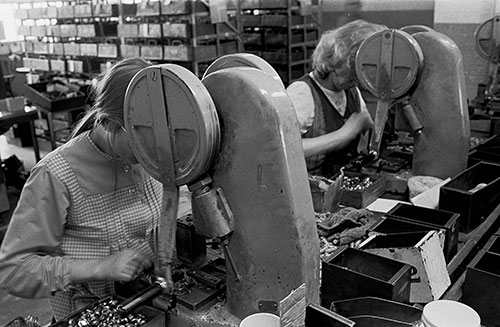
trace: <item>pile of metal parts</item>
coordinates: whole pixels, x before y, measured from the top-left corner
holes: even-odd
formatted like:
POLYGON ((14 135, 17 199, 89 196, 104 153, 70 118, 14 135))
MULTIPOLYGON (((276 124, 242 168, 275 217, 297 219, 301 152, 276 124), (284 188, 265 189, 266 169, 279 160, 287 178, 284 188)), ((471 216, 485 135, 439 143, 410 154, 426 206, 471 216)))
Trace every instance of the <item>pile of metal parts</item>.
POLYGON ((348 176, 344 176, 343 181, 342 188, 346 190, 355 191, 361 191, 373 184, 374 180, 368 176, 361 177, 353 176, 352 177, 348 176))
POLYGON ((108 298, 84 310, 74 317, 67 320, 67 327, 109 327, 113 326, 136 327, 142 326, 147 322, 147 318, 143 315, 139 313, 123 313, 118 301, 113 298, 108 298))

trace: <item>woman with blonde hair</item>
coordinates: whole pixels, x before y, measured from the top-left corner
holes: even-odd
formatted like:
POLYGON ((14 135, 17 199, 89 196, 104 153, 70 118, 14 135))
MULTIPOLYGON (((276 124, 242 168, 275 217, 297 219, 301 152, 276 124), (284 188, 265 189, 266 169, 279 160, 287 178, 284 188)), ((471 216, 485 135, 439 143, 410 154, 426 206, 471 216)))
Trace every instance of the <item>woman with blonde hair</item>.
POLYGON ((162 192, 162 185, 150 177, 139 165, 131 149, 124 126, 123 105, 127 86, 134 75, 150 64, 140 58, 120 60, 98 78, 93 90, 94 104, 77 126, 70 140, 44 157, 32 170, 13 215, 0 250, 0 286, 13 295, 26 298, 49 298, 56 321, 83 306, 114 293, 114 281, 131 281, 151 265, 154 258, 152 236, 160 215, 162 192))
POLYGON ((373 127, 373 121, 367 109, 366 105, 356 84, 354 65, 356 53, 362 42, 374 33, 384 30, 385 26, 371 23, 361 20, 356 20, 333 30, 327 31, 323 34, 312 56, 313 71, 305 75, 290 85, 287 90, 296 111, 303 142, 303 146, 308 172, 313 175, 320 175, 328 178, 334 175, 340 167, 356 156, 359 139, 361 134, 373 127))

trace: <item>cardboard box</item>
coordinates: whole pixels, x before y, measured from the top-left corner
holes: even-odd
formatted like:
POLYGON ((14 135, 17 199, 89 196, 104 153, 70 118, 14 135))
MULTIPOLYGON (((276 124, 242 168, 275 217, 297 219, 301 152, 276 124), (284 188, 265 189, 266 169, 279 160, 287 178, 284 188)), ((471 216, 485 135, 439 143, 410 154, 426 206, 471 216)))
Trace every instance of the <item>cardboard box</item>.
POLYGON ((124 58, 130 58, 139 57, 140 55, 140 49, 141 49, 140 45, 133 45, 123 44, 121 45, 120 46, 121 56, 124 58))
POLYGON ((416 273, 412 278, 410 293, 410 303, 426 303, 440 298, 451 284, 443 251, 441 247, 438 233, 435 231, 428 232, 421 232, 381 235, 373 235, 361 243, 359 247, 363 250, 367 252, 402 261, 411 265, 416 268, 416 273))
POLYGON ((116 44, 109 44, 99 43, 98 46, 98 57, 103 58, 116 58, 118 55, 118 48, 116 44))
POLYGON ((141 53, 141 57, 145 59, 158 60, 162 60, 163 58, 163 52, 162 45, 142 45, 140 49, 141 53))
POLYGON ((479 162, 479 163, 463 171, 453 178, 440 188, 439 209, 459 213, 460 215, 460 230, 467 233, 473 230, 485 220, 500 202, 500 165, 486 162, 479 162))

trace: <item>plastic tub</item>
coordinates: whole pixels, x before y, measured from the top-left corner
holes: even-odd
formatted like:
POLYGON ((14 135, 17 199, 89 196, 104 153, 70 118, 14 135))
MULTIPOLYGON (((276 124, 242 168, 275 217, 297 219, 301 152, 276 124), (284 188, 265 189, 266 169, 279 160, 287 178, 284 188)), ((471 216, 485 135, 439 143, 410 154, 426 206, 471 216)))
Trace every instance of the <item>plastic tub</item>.
POLYGON ((462 303, 449 300, 438 300, 426 304, 423 309, 422 318, 423 326, 428 327, 481 327, 480 318, 477 312, 470 307, 462 303))
POLYGON ((269 313, 256 313, 251 315, 250 315, 243 319, 240 324, 239 327, 280 327, 280 318, 276 315, 269 313))

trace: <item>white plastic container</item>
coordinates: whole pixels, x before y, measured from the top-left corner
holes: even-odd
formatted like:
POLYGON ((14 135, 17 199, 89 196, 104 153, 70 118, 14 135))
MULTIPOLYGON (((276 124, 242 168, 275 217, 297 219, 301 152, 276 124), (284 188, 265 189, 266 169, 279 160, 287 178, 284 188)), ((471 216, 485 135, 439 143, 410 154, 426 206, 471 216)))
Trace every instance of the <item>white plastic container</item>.
POLYGON ((422 322, 424 327, 480 327, 480 318, 477 312, 469 306, 459 302, 448 300, 439 300, 428 303, 424 306, 422 314, 422 322))
POLYGON ((243 319, 240 324, 239 327, 280 327, 280 318, 276 315, 268 313, 256 313, 251 315, 250 315, 243 319))

